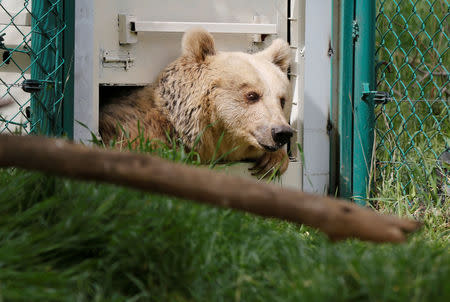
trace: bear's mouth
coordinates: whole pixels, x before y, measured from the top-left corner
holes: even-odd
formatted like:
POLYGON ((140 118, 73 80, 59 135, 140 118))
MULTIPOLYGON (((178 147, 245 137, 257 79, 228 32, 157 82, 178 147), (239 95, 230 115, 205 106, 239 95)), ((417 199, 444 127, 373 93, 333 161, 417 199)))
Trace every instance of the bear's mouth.
POLYGON ((259 142, 258 142, 260 146, 264 148, 264 150, 270 152, 274 152, 278 150, 281 146, 275 145, 276 146, 271 146, 263 144, 259 142))
POLYGON ((264 151, 269 152, 274 152, 281 148, 282 146, 283 145, 274 144, 276 145, 269 144, 262 142, 264 141, 263 139, 259 139, 257 135, 256 136, 254 132, 251 132, 252 135, 256 142, 264 151))

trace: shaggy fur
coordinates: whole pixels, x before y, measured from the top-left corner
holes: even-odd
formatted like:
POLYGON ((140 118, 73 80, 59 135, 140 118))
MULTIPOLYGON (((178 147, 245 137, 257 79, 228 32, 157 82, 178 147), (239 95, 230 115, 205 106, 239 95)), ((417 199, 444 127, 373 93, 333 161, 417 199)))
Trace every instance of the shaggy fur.
POLYGON ((118 135, 118 123, 128 131, 132 137, 138 135, 137 120, 149 137, 166 141, 166 130, 181 139, 187 148, 192 148, 196 138, 205 130, 196 149, 202 160, 208 161, 214 154, 218 138, 224 134, 217 156, 225 154, 234 147, 239 147, 225 158, 229 160, 256 159, 268 169, 282 162, 281 172, 286 170, 288 161, 285 149, 275 143, 272 136, 273 127, 289 127, 280 102, 281 98, 288 100, 288 81, 286 73, 290 62, 290 51, 287 43, 279 39, 274 41, 271 46, 261 52, 252 55, 239 52, 216 52, 212 35, 201 29, 187 31, 182 40, 182 55, 163 70, 154 84, 150 85, 127 97, 118 99, 101 109, 100 118, 100 132, 105 143, 118 135), (255 102, 247 100, 249 93, 255 93, 261 97, 255 102))

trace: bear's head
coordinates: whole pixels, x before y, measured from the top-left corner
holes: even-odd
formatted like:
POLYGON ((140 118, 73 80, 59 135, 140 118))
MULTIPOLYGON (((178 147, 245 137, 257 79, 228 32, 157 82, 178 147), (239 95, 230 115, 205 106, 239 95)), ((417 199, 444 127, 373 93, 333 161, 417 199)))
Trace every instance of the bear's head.
POLYGON ((188 146, 203 129, 207 129, 203 134, 200 147, 200 154, 207 157, 216 152, 215 145, 220 135, 224 135, 219 151, 223 154, 233 148, 239 148, 226 158, 233 160, 259 157, 262 153, 276 151, 288 142, 294 132, 286 120, 284 108, 289 106, 289 100, 287 71, 290 61, 290 49, 288 44, 280 39, 274 40, 270 46, 263 51, 253 54, 238 52, 220 52, 215 49, 214 40, 211 34, 201 29, 194 29, 185 33, 182 42, 182 56, 166 68, 159 78, 157 90, 161 105, 165 110, 176 131, 188 146))

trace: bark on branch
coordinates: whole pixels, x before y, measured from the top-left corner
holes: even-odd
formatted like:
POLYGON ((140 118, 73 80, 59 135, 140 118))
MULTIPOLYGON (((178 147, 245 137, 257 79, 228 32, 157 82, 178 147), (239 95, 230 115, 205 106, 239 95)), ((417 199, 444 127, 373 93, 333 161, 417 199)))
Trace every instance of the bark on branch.
POLYGON ((0 135, 0 167, 14 167, 45 172, 77 179, 98 181, 116 184, 151 192, 166 194, 203 203, 245 211, 266 217, 273 217, 311 226, 319 229, 325 233, 333 240, 339 240, 351 237, 376 242, 403 242, 407 233, 417 230, 420 226, 419 222, 379 214, 373 211, 345 201, 283 188, 274 185, 258 183, 250 179, 234 177, 201 168, 196 168, 170 162, 154 156, 94 148, 79 145, 63 140, 29 136, 16 136, 0 135))

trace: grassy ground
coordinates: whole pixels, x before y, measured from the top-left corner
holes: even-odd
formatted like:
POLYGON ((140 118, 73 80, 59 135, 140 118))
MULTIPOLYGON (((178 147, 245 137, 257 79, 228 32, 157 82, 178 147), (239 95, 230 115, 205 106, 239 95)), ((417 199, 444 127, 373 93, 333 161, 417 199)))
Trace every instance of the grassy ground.
MULTIPOLYGON (((405 216, 420 215, 426 222, 424 229, 411 237, 408 243, 401 245, 376 245, 353 240, 332 244, 321 234, 312 229, 274 220, 266 220, 247 214, 204 206, 163 196, 152 195, 109 185, 71 181, 35 173, 9 169, 0 171, 0 301, 450 301, 450 263, 448 222, 449 206, 447 201, 440 205, 430 204, 422 212, 412 211, 391 191, 392 200, 386 199, 377 204, 380 211, 397 213, 405 216)), ((195 156, 160 148, 153 151, 169 159, 196 164, 195 156)))

